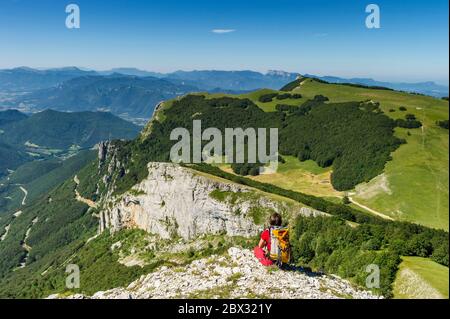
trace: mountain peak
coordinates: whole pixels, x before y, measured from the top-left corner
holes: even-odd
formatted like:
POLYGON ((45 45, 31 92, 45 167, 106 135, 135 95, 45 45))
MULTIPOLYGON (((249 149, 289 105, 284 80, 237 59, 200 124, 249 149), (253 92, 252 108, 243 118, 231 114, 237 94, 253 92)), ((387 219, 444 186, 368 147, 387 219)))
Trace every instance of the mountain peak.
POLYGON ((19 66, 21 67, 18 67, 10 69, 10 71, 17 71, 34 72, 39 72, 39 70, 24 66, 19 66))
POLYGON ((284 77, 288 78, 293 76, 294 75, 298 75, 297 73, 285 72, 287 71, 279 70, 270 70, 265 74, 269 76, 284 77))
POLYGON ((70 66, 66 67, 56 68, 48 69, 50 71, 74 71, 81 72, 83 71, 79 68, 75 66, 70 66))

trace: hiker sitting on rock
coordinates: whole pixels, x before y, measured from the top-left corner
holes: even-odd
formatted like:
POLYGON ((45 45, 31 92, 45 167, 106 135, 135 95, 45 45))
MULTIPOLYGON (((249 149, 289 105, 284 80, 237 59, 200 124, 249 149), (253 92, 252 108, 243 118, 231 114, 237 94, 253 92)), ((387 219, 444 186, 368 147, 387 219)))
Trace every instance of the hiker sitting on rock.
POLYGON ((260 241, 258 246, 254 248, 254 253, 257 259, 265 266, 270 266, 275 263, 280 267, 284 264, 288 264, 290 260, 289 229, 285 227, 282 227, 282 218, 280 214, 274 212, 269 219, 269 227, 262 232, 260 241))

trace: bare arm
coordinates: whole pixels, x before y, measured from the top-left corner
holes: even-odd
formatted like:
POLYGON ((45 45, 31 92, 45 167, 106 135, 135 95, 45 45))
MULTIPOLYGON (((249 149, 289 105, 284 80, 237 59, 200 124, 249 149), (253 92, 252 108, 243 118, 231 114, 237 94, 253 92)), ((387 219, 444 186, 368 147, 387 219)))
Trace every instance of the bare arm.
POLYGON ((261 239, 258 245, 260 248, 264 248, 266 245, 266 241, 265 241, 262 239, 261 239))

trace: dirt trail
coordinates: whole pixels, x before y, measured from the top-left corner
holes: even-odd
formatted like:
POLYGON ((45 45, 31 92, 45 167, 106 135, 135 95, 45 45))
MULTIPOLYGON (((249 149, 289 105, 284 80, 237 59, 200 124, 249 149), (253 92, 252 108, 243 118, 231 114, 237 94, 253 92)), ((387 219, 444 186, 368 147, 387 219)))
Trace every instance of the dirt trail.
POLYGON ((11 224, 8 225, 4 227, 5 231, 5 232, 0 239, 0 241, 4 241, 6 238, 9 232, 9 230, 11 226, 11 224))
POLYGON ((356 205, 363 209, 368 211, 376 215, 385 219, 392 220, 392 221, 394 220, 393 218, 389 216, 372 209, 364 205, 359 203, 352 198, 353 197, 348 197, 351 202, 356 205))
POLYGON ((4 227, 5 233, 1 236, 0 241, 4 241, 6 238, 8 234, 12 224, 12 222, 22 214, 22 211, 17 211, 17 212, 13 214, 13 218, 11 222, 7 225, 6 224, 5 229, 4 227))
POLYGON ((75 190, 75 197, 77 201, 87 204, 89 207, 93 208, 97 208, 97 204, 93 201, 89 199, 87 199, 83 197, 79 194, 78 189, 77 189, 80 182, 77 176, 74 176, 74 182, 76 183, 77 187, 75 190))
POLYGON ((31 252, 32 247, 27 244, 26 242, 29 237, 33 226, 38 222, 39 218, 37 217, 32 221, 32 225, 28 228, 24 239, 21 246, 27 251, 26 255, 22 262, 20 264, 19 268, 25 268, 29 256, 30 250, 31 252))
POLYGON ((22 201, 22 206, 26 205, 26 201, 28 194, 28 192, 24 187, 20 186, 19 187, 22 191, 24 193, 24 197, 22 201))

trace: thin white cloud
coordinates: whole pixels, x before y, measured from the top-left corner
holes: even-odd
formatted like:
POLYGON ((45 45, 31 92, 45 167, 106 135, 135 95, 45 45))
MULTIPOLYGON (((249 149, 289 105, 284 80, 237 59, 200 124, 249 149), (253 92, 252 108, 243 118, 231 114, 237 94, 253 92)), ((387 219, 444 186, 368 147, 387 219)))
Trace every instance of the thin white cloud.
POLYGON ((234 29, 214 29, 210 32, 212 32, 216 34, 222 34, 231 33, 237 31, 234 29))

